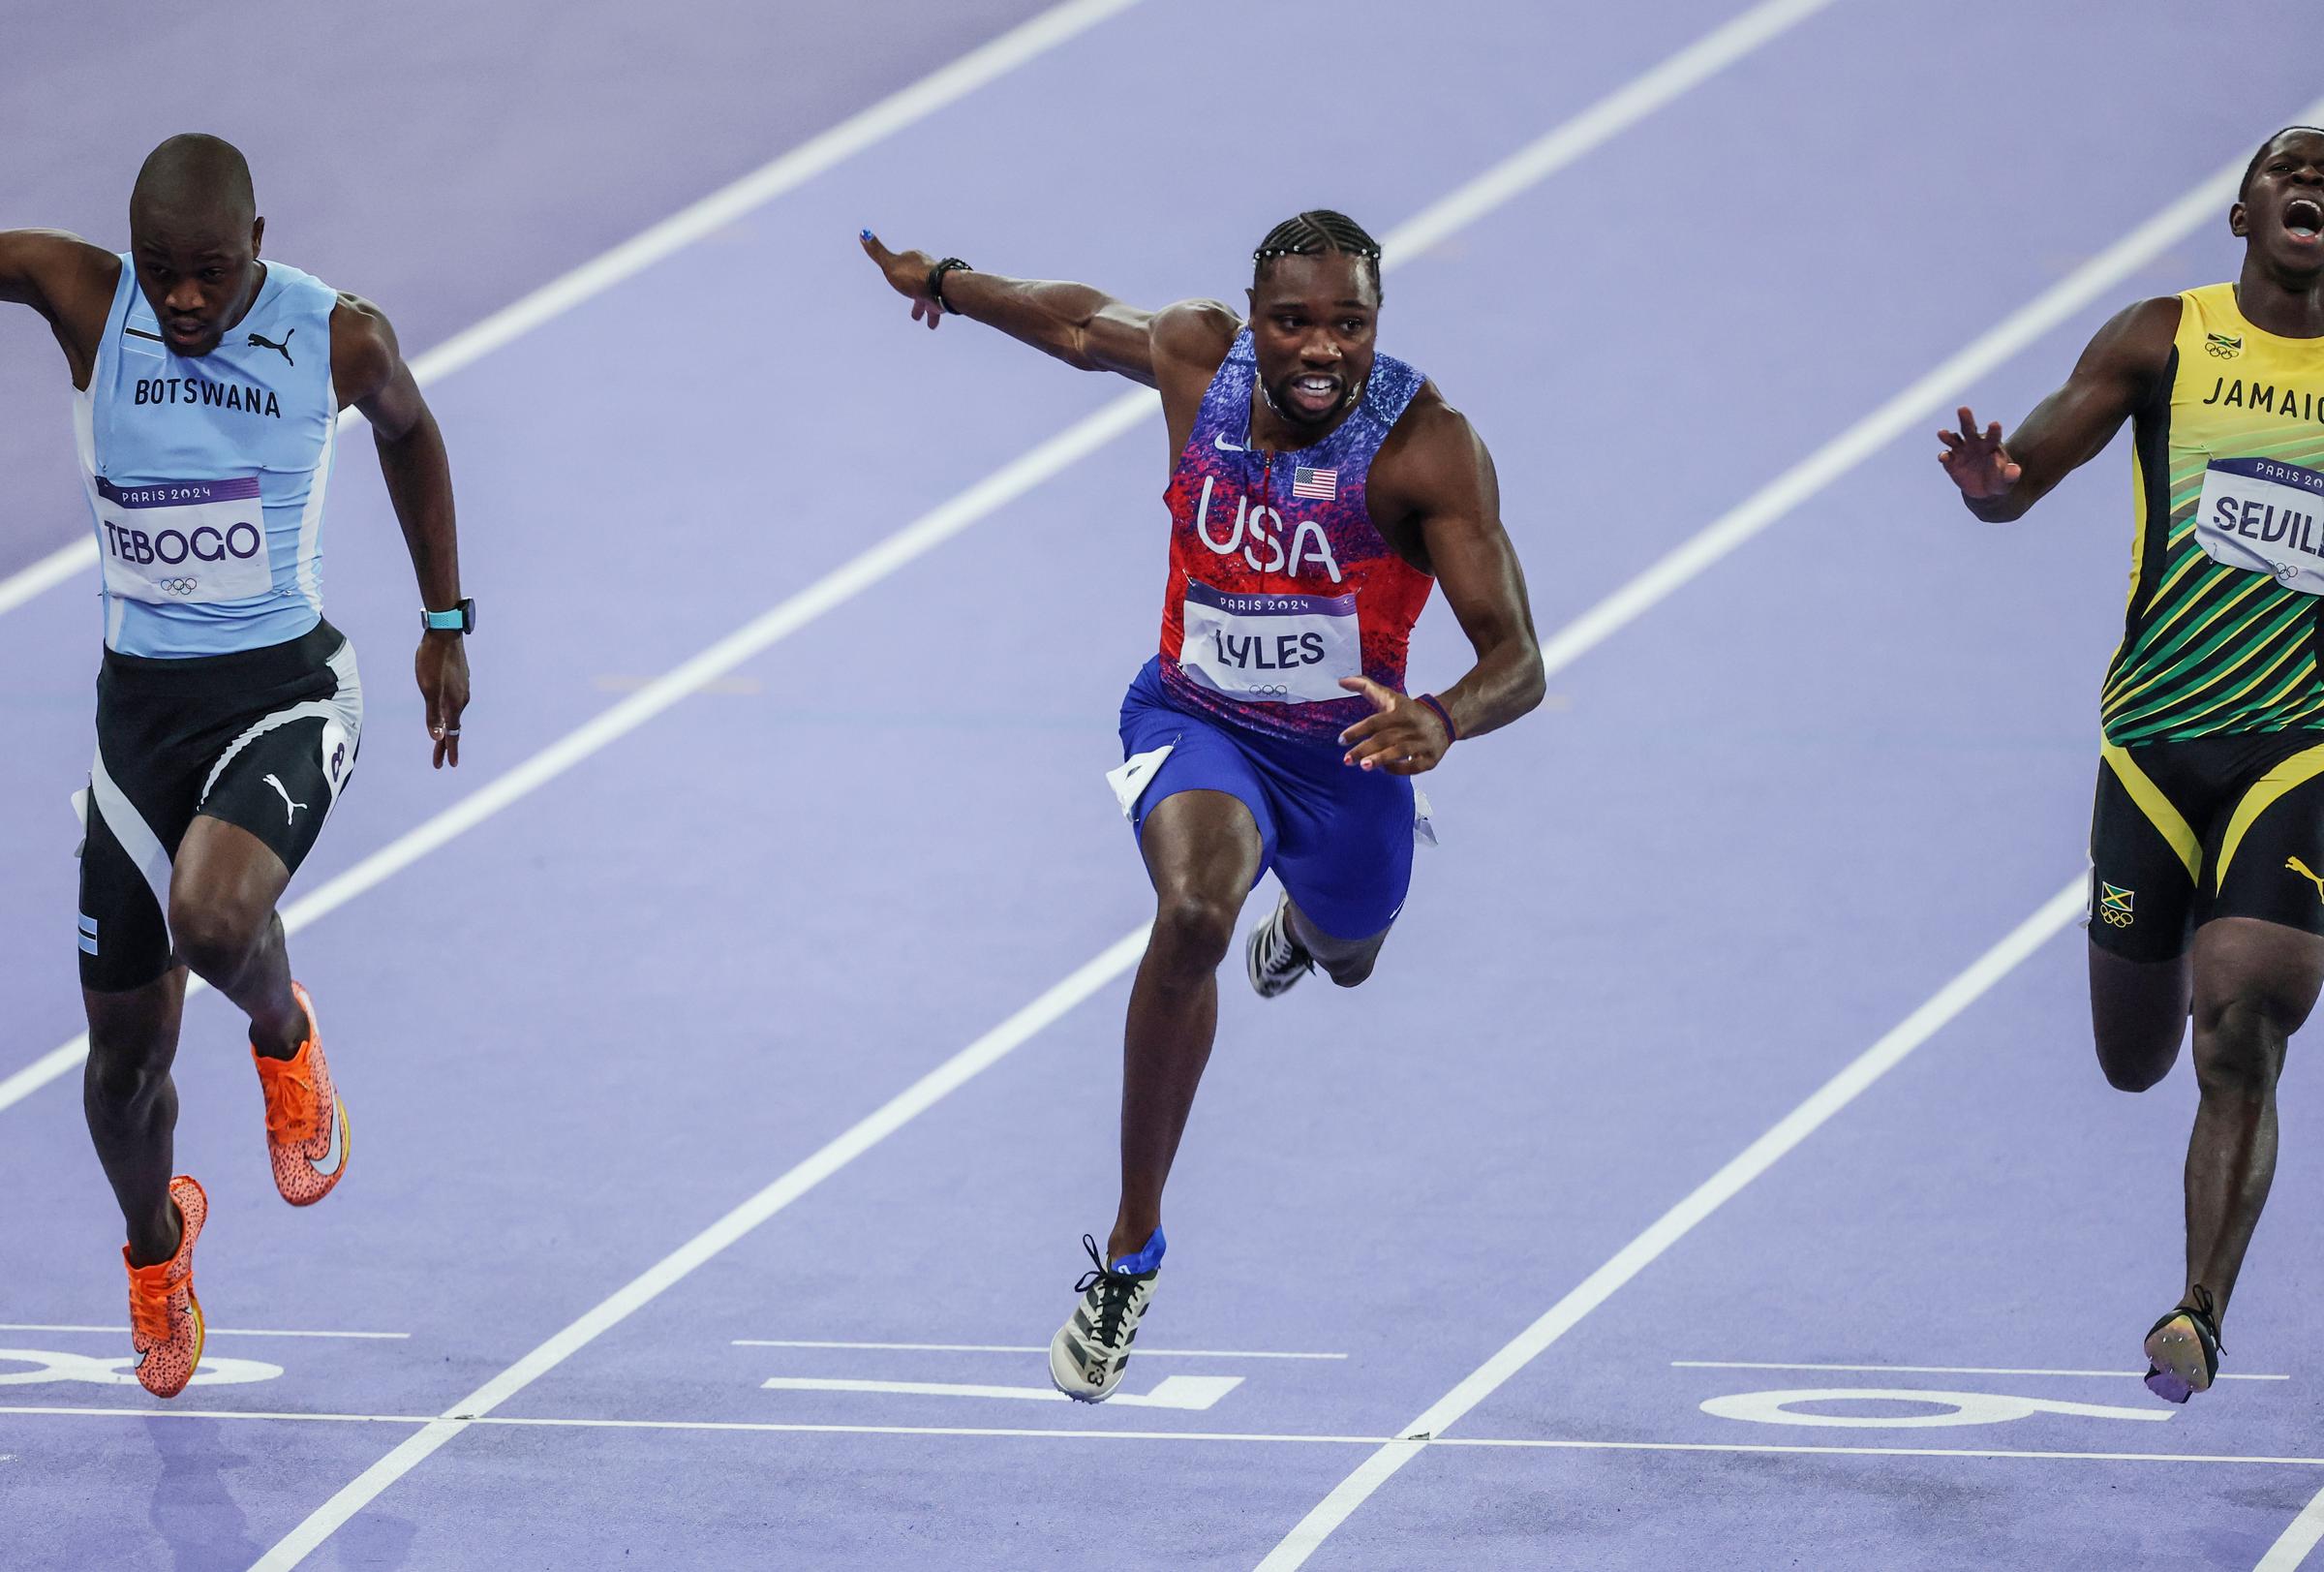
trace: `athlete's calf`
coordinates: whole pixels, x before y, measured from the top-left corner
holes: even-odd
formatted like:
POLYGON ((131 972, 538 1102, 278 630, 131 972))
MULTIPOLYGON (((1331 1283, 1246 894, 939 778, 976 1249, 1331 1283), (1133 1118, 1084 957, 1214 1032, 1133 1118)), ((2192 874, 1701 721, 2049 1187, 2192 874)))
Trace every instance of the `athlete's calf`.
POLYGON ((2232 917, 2213 920, 2198 931, 2194 952, 2194 1059, 2201 1099, 2186 1157, 2187 1266, 2189 1303, 2198 1283, 2216 1297, 2222 1317, 2274 1176, 2278 1142, 2277 1088, 2289 1036, 2305 1023, 2324 986, 2324 939, 2273 922, 2232 917))
POLYGON ((170 1071, 177 1043, 183 998, 183 972, 173 968, 157 980, 138 989, 106 993, 83 991, 90 1036, 83 1077, 84 1117, 102 1166, 123 1211, 133 1262, 140 1265, 168 1259, 177 1248, 178 1225, 167 1191, 172 1169, 177 1096, 170 1071))
POLYGON ((1286 910, 1294 936, 1336 986, 1352 989, 1368 979, 1388 936, 1388 929, 1363 940, 1345 940, 1324 933, 1292 902, 1286 910))

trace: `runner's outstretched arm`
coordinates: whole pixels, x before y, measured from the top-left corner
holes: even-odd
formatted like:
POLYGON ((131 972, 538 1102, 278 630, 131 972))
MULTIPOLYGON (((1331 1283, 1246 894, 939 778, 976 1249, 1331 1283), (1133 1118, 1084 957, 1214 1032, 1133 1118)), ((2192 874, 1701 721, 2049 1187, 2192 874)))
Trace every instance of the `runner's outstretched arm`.
POLYGON ((1241 324, 1229 307, 1217 301, 1186 301, 1154 312, 1127 305, 1089 286, 1078 283, 1017 279, 964 268, 949 269, 941 285, 941 305, 930 290, 931 275, 940 260, 924 251, 892 252, 867 230, 861 243, 896 292, 913 301, 912 317, 934 328, 945 315, 962 316, 991 325, 1081 370, 1113 372, 1148 386, 1159 386, 1164 374, 1182 361, 1198 367, 1205 382, 1241 324))
POLYGON ((1960 489, 1966 506, 1980 519, 1997 522, 2018 519, 2071 471, 2097 455, 2166 372, 2181 315, 2180 300, 2173 296, 2144 300, 2119 313, 2095 333, 2065 384, 2036 406, 2004 447, 1999 421, 1980 433, 1973 414, 1966 405, 1957 412, 1960 429, 1939 432, 1945 448, 1938 459, 1960 489))
MULTIPOLYGON (((332 372, 341 404, 355 406, 372 425, 384 482, 407 543, 425 608, 441 611, 455 608, 462 601, 452 485, 446 451, 437 423, 400 352, 392 327, 375 305, 343 292, 332 317, 332 372)), ((438 768, 459 763, 461 718, 471 693, 463 634, 449 631, 428 631, 422 634, 414 664, 438 768)))
POLYGON ((1489 453, 1465 416, 1429 392, 1414 406, 1373 470, 1375 517, 1387 509, 1407 513, 1418 523, 1431 572, 1475 650, 1476 663, 1459 681, 1433 695, 1450 718, 1452 730, 1430 706, 1361 676, 1346 679, 1341 685, 1371 699, 1377 712, 1342 733, 1349 762, 1400 774, 1419 774, 1436 765, 1452 740, 1498 729, 1533 710, 1544 696, 1545 679, 1520 565, 1501 519, 1497 478, 1489 453))

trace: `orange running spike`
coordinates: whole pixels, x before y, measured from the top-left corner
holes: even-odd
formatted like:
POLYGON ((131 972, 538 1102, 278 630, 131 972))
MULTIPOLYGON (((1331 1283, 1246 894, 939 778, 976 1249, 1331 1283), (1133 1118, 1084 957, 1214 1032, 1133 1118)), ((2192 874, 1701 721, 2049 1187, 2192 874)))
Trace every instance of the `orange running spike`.
POLYGON ((252 1052, 264 1095, 267 1140, 274 1181, 285 1201, 295 1206, 310 1206, 330 1192, 344 1173, 352 1148, 352 1130, 343 1101, 338 1097, 323 1053, 308 991, 294 981, 292 990, 307 1019, 307 1034, 297 1053, 287 1062, 252 1052))
POLYGON ((206 1193, 191 1177, 179 1176, 171 1180, 168 1192, 182 1218, 181 1245, 168 1260, 144 1267, 129 1265, 131 1323, 138 1379, 151 1394, 164 1399, 176 1397, 187 1386, 199 1363, 205 1340, 205 1323, 193 1286, 193 1249, 206 1218, 206 1193))

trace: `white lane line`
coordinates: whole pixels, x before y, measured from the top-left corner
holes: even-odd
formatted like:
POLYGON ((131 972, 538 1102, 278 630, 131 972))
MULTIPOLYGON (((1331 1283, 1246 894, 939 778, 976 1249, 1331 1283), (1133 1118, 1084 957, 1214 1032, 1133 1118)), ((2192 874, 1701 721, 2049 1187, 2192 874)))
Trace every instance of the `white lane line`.
MULTIPOLYGON (((821 1349, 1032 1354, 1049 1352, 1048 1345, 1019 1345, 739 1339, 732 1341, 732 1346, 821 1349)), ((1349 1359, 1347 1353, 1182 1349, 1137 1349, 1140 1359, 1177 1357, 1238 1360, 1288 1360, 1326 1361, 1349 1359)))
MULTIPOLYGON (((1045 1403, 1074 1401, 1052 1385, 1014 1385, 776 1376, 760 1383, 763 1390, 1040 1402, 1045 1403)), ((1193 1376, 1173 1374, 1165 1377, 1147 1393, 1117 1391, 1109 1401, 1109 1405, 1200 1411, 1211 1408, 1245 1379, 1238 1376, 1193 1376)))
POLYGON ((242 1410, 207 1410, 171 1404, 143 1408, 62 1405, 0 1405, 0 1416, 44 1417, 117 1417, 142 1420, 172 1419, 242 1420, 294 1423, 335 1423, 424 1425, 432 1422, 432 1416, 419 1416, 294 1411, 242 1410))
MULTIPOLYGON (((1911 434, 1950 409, 1978 381, 2111 292, 2204 224, 2216 223, 2234 197, 2244 167, 2243 159, 2222 168, 2010 316, 1953 354, 1669 553, 1543 646, 1552 670, 1597 644, 1898 438, 1911 434)), ((2324 117, 2324 99, 2303 112, 2324 117)))
MULTIPOLYGON (((2123 1370, 2086 1370, 1906 1366, 1844 1364, 1671 1360, 1671 1368, 1696 1369, 1788 1371, 1820 1371, 1872 1373, 1915 1373, 2112 1378, 2142 1379, 2145 1372, 2123 1370)), ((2262 1381, 2289 1381, 2289 1374, 2233 1373, 2222 1372, 2216 1378, 2262 1381)))
MULTIPOLYGON (((1325 1433, 1116 1430, 1065 1427, 931 1426, 486 1415, 469 1422, 476 1426, 520 1429, 617 1430, 682 1433, 863 1435, 947 1438, 955 1437, 1074 1441, 1150 1441, 1457 1449, 1483 1451, 1577 1451, 2129 1463, 2324 1468, 2324 1457, 2024 1449, 1862 1446, 1793 1443, 1726 1443, 1559 1438, 1442 1437, 1426 1442, 1392 1437, 1325 1433)), ((190 1409, 178 1407, 130 1408, 0 1405, 0 1416, 95 1417, 425 1426, 442 1423, 432 1416, 190 1409)), ((2257 1572, 2284 1572, 2265 1563, 2257 1572)))
POLYGON ((96 551, 93 536, 84 536, 27 566, 0 582, 0 615, 95 567, 96 551))
MULTIPOLYGON (((286 910, 285 925, 324 912, 564 770, 829 608, 851 598, 1079 457, 1132 428, 1160 406, 1154 394, 1144 390, 1120 396, 643 691, 286 910)), ((1831 4, 1833 0, 1764 0, 1423 210, 1383 239, 1384 271, 1502 205, 1746 54, 1831 4)), ((352 1513, 459 1433, 463 1420, 447 1416, 380 1460, 254 1565, 254 1572, 292 1567, 352 1513)), ((472 1398, 520 1389, 601 1331, 585 1317, 472 1398)), ((1143 928, 1074 973, 1092 991, 1133 965, 1143 949, 1143 928)), ((20 1073, 0 1084, 0 1109, 24 1094, 20 1073)), ((653 1276, 651 1272, 591 1314, 597 1317, 653 1276)), ((723 1221, 685 1248, 684 1254, 724 1226, 723 1221)), ((610 1314, 607 1326, 629 1313, 629 1306, 610 1314)), ((73 1053, 69 1043, 42 1063, 73 1053)))
POLYGON ((2324 1542, 2324 1492, 2320 1492, 2307 1505, 2255 1565, 2254 1572, 2296 1572, 2319 1542, 2324 1542))
MULTIPOLYGON (((282 912, 292 933, 534 791, 649 721, 1129 431, 1160 408, 1154 393, 1142 389, 1119 396, 872 547, 338 876, 282 912)), ((1390 271, 1574 162, 1691 86, 1834 0, 1765 0, 1455 190, 1391 231, 1383 239, 1383 269, 1390 271)), ((87 1055, 83 1033, 0 1081, 0 1111, 76 1067, 87 1055)), ((1544 650, 1551 671, 1605 636, 1564 652, 1544 650)), ((202 986, 193 977, 189 997, 202 986)))
POLYGON ((294 1565, 361 1507, 473 1422, 489 1413, 971 1079, 1057 1020, 1126 969, 1144 949, 1148 930, 1141 924, 1097 956, 674 1250, 395 1448, 326 1501, 254 1565, 254 1572, 277 1572, 294 1565))
MULTIPOLYGON (((408 1340, 412 1334, 398 1332, 337 1331, 220 1328, 211 1326, 204 1328, 206 1336, 365 1340, 408 1340)), ((0 1332, 45 1332, 126 1335, 129 1329, 123 1325, 15 1323, 0 1323, 0 1332)))
MULTIPOLYGON (((2245 165, 2241 159, 2222 168, 1670 553, 1544 643, 1544 663, 1553 671, 1594 647, 1885 446, 1944 410, 1971 385, 2075 315, 2218 213, 2233 198, 2245 165)), ((1710 1199, 1707 1193, 1732 1173, 1736 1189, 1862 1089, 1856 1086, 1757 1165, 1754 1156, 1995 957, 2010 955, 2004 971, 2080 911, 2083 881, 2078 878, 1900 1028, 1677 1207, 1408 1429, 1410 1433, 1438 1432, 1554 1340, 1700 1219, 1690 1209, 1715 1210, 1732 1190, 1710 1199)), ((1300 1565, 1351 1512, 1411 1460, 1410 1446, 1382 1448, 1311 1511, 1261 1564, 1261 1572, 1285 1572, 1300 1565)), ((2324 117, 2324 99, 2303 112, 2324 117)), ((1980 994, 2001 971, 1975 986, 1980 994)))
MULTIPOLYGON (((991 41, 536 290, 413 359, 415 380, 426 386, 581 305, 888 137, 895 135, 1135 4, 1137 0, 1068 0, 991 41)), ((0 582, 0 615, 97 566, 93 535, 59 549, 0 582)), ((351 408, 341 416, 343 425, 360 418, 351 408)))
MULTIPOLYGON (((1403 1428, 1406 1437, 1437 1437, 1756 1179, 1893 1068, 2080 914, 2087 881, 2078 876, 2005 937, 1608 1260, 1453 1389, 1403 1428)), ((1385 1445, 1313 1508, 1260 1564, 1261 1572, 1282 1572, 1300 1565, 1360 1504, 1417 1455, 1420 1443, 1410 1439, 1385 1445)))
MULTIPOLYGON (((517 802, 747 661, 818 619, 1136 424, 1153 403, 1153 395, 1142 390, 1104 408, 1022 456, 783 601, 283 909, 284 928, 293 935, 446 843, 517 802)), ((0 1111, 78 1067, 87 1055, 85 1031, 0 1081, 0 1111)), ((199 977, 189 977, 186 995, 193 998, 205 988, 199 977)))

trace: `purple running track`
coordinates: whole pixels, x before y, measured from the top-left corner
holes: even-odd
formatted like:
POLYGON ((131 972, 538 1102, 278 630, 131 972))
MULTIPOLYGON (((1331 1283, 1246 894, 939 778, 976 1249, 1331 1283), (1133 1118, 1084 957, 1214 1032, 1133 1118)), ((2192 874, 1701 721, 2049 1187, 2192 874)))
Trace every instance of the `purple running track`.
MULTIPOLYGON (((1457 753, 1431 786, 1444 837, 1373 984, 1261 1004, 1227 977, 1219 1047, 1171 1195, 1172 1256, 1127 1385, 1143 1407, 896 1387, 1044 1388, 1038 1346, 1068 1309, 1078 1235, 1108 1218, 1121 977, 451 1439, 336 1530, 311 1566, 1054 1564, 1129 1533, 1155 1565, 1252 1566, 1357 1464, 2048 898, 2080 864, 2097 674, 2118 618, 2129 493, 2119 450, 2010 531, 1969 522, 1933 470, 1934 425, 1885 447, 1556 678, 1542 715, 1457 753)), ((1133 927, 1147 901, 1102 772, 1121 687, 1150 647, 1162 579, 1159 423, 1147 421, 295 938, 357 1128, 356 1174, 312 1215, 273 1201, 232 1013, 212 996, 188 1009, 178 1159, 213 1195, 200 1281, 217 1326, 406 1333, 389 1340, 217 1338, 209 1351, 282 1373, 194 1387, 174 1406, 57 1375, 126 1351, 119 1333, 0 1331, 0 1480, 12 1539, 57 1565, 245 1567, 380 1457, 1133 927)), ((858 227, 1021 272, 1090 278, 1140 301, 1237 293, 1251 241, 1286 210, 1326 200, 1384 231, 1727 17, 1703 2, 1627 14, 1299 2, 1282 22, 1316 82, 1395 81, 1311 156, 1257 159, 1297 125, 1215 43, 1249 26, 1224 0, 1138 7, 443 383, 474 593, 490 606, 464 770, 429 773, 404 663, 411 590, 375 476, 352 449, 333 497, 330 604, 364 655, 372 712, 360 777, 298 888, 309 890, 1118 392, 969 327, 917 330, 852 249, 858 227)), ((2236 1313, 2235 1381, 2183 1411, 2153 1404, 2130 1372, 2139 1336, 2176 1284, 2186 1072, 2139 1100, 2107 1092, 2091 1062, 2070 928, 1453 1427, 1433 1446, 1354 1512, 1310 1566, 2253 1566, 2324 1476, 2313 1445, 2316 1155, 2293 1135, 2236 1313), (1878 1389, 2014 1398, 2023 1417, 1897 1428, 1961 1404, 1822 1397, 1768 1419, 1764 1393, 1878 1389)), ((1432 372, 1492 443, 1543 630, 1554 630, 2297 112, 2314 88, 2288 56, 2253 55, 2232 102, 2124 92, 2183 67, 2167 7, 2142 5, 2095 34, 2065 15, 2020 15, 2004 48, 1927 9, 1833 6, 1392 275, 1386 344, 1432 372)), ((69 792, 85 761, 95 617, 79 585, 0 616, 1 793, 26 828, 0 850, 0 935, 18 961, 6 1074, 74 1034, 69 792)), ((117 1228, 66 1079, 3 1109, 0 1321, 105 1325, 118 1320, 117 1228)), ((1980 413, 2018 416, 2121 301, 2228 274, 2223 217, 1970 389, 1980 413)), ((1415 682, 1456 672, 1463 648, 1441 608, 1422 623, 1415 682)))

